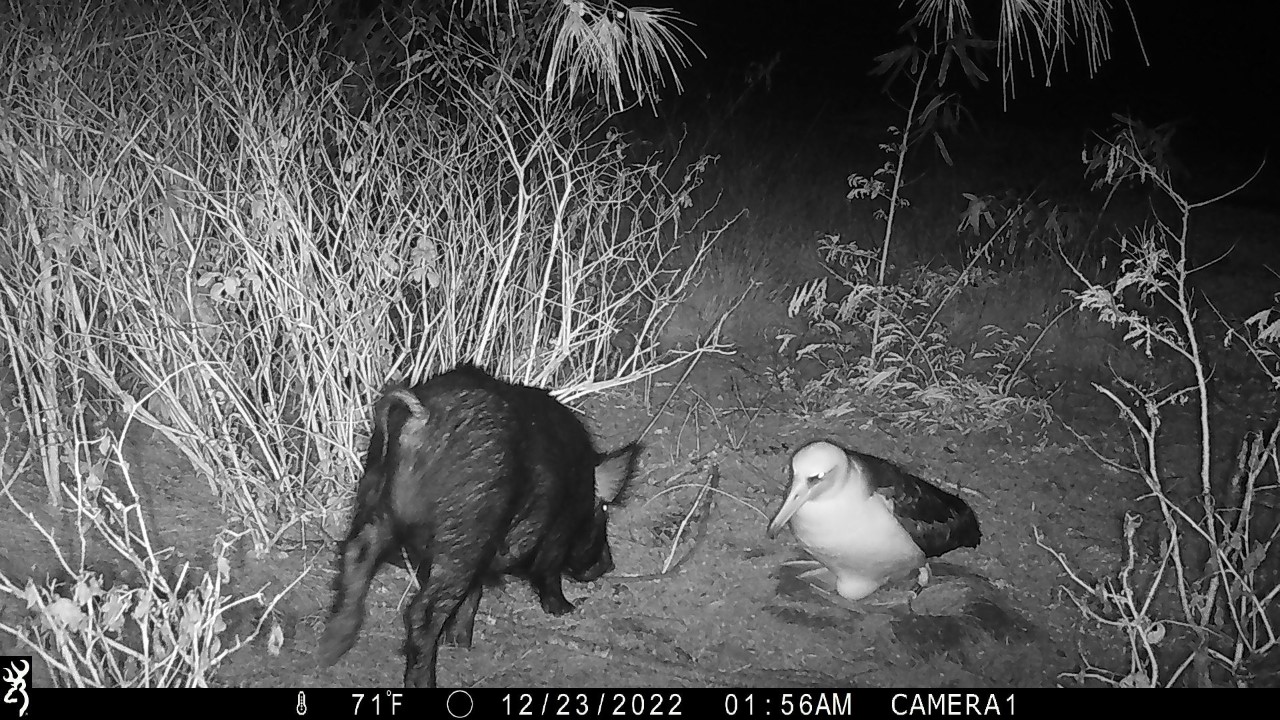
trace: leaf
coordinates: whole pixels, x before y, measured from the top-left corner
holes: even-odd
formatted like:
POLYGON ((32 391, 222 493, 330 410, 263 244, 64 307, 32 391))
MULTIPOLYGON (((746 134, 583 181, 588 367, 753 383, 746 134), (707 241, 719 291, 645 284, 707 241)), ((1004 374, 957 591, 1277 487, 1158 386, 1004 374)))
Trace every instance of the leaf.
POLYGON ((954 163, 941 136, 937 133, 933 133, 933 138, 937 147, 945 162, 950 166, 954 166, 954 163))
POLYGON ((280 654, 283 644, 284 637, 282 629, 278 622, 273 624, 268 637, 267 648, 269 654, 274 657, 280 654))
POLYGON ((230 566, 229 562, 225 556, 219 556, 217 559, 217 570, 219 582, 224 584, 229 582, 230 566))
POLYGON ((29 578, 23 593, 23 597, 26 601, 28 610, 35 608, 40 604, 41 600, 40 594, 33 581, 29 578))
POLYGON ((123 627, 125 615, 130 605, 130 598, 128 592, 113 587, 102 607, 102 624, 105 630, 118 634, 123 627))
POLYGON ((87 618, 86 614, 70 599, 60 597, 45 609, 45 621, 54 631, 63 630, 79 631, 85 625, 87 618))
POLYGON ((878 76, 892 72, 890 80, 900 72, 910 60, 915 53, 919 52, 919 48, 911 43, 873 58, 879 64, 867 74, 878 76))
POLYGON ((943 107, 949 96, 941 94, 937 94, 930 98, 924 109, 920 111, 919 116, 922 120, 930 118, 937 112, 939 108, 943 107))
POLYGON ((103 593, 100 579, 96 576, 90 576, 86 577, 81 577, 77 582, 74 588, 72 597, 76 605, 83 607, 89 605, 94 599, 103 593))
POLYGON ((966 38, 952 40, 952 44, 955 54, 961 65, 966 77, 975 88, 981 83, 988 81, 988 77, 969 56, 969 49, 980 50, 990 46, 990 43, 966 38))
POLYGON ((142 594, 133 610, 132 616, 137 623, 141 626, 145 626, 155 598, 153 590, 146 590, 142 594))
POLYGON ((86 488, 90 494, 95 493, 101 488, 103 480, 107 477, 105 460, 100 460, 92 465, 88 470, 88 478, 86 484, 86 488))
POLYGON ((1261 543, 1256 546, 1253 551, 1248 554, 1243 563, 1240 572, 1246 576, 1251 577, 1256 573, 1268 556, 1268 551, 1271 547, 1269 543, 1261 543))
POLYGON ((990 227, 994 227, 994 221, 988 208, 992 198, 988 197, 980 197, 970 193, 963 193, 964 197, 968 199, 969 204, 961 218, 957 232, 962 232, 969 229, 979 233, 984 217, 990 227))
POLYGON ((1166 628, 1163 622, 1155 622, 1146 630, 1145 635, 1146 642, 1152 645, 1157 645, 1166 637, 1166 628))
POLYGON ((194 592, 187 596, 184 606, 181 619, 178 624, 179 632, 179 642, 183 645, 188 645, 197 637, 203 623, 203 609, 199 604, 194 592))

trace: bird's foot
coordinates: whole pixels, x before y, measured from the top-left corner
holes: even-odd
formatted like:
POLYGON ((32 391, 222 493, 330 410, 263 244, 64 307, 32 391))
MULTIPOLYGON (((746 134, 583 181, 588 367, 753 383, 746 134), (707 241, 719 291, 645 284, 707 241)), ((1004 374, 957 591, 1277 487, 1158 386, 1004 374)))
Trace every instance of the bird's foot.
POLYGON ((861 601, 866 605, 880 609, 887 609, 905 606, 910 604, 917 594, 914 589, 903 589, 883 588, 861 601))
MULTIPOLYGON (((817 590, 827 594, 833 594, 837 592, 837 582, 833 573, 825 566, 815 563, 813 567, 805 569, 797 574, 796 578, 807 583, 817 590)), ((796 569, 800 570, 802 566, 797 565, 796 569)))
POLYGON ((919 568, 917 578, 917 584, 922 587, 927 585, 931 578, 930 570, 927 563, 919 568))

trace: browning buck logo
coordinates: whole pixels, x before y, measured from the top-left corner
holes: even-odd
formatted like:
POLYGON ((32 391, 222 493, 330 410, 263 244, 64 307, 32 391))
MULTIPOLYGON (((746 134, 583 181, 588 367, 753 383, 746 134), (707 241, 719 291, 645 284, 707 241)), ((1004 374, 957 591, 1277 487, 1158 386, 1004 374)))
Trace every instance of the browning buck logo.
POLYGON ((16 717, 23 717, 28 709, 29 699, 27 692, 27 678, 31 668, 30 657, 5 657, 0 659, 0 679, 9 686, 3 697, 3 704, 19 704, 16 717))

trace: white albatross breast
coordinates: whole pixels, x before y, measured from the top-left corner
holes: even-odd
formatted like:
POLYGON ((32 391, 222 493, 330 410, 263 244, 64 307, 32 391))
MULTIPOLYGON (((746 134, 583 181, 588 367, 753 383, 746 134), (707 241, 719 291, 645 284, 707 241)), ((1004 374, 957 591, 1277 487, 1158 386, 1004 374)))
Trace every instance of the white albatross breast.
POLYGON ((871 594, 889 579, 922 568, 928 559, 961 547, 978 547, 981 535, 977 518, 964 500, 914 476, 883 459, 843 449, 832 442, 820 441, 803 446, 791 459, 792 480, 787 498, 768 528, 772 538, 788 523, 803 548, 834 575, 839 596, 856 601, 871 594))

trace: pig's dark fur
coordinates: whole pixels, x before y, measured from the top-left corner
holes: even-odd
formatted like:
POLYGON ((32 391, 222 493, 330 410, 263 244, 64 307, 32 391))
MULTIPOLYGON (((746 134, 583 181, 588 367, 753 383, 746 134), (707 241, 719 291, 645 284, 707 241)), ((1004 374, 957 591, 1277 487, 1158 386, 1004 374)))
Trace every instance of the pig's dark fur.
POLYGON ((349 533, 340 546, 332 609, 321 646, 321 662, 331 666, 354 645, 363 619, 365 597, 374 574, 385 561, 400 564, 402 550, 416 570, 420 589, 405 610, 405 686, 435 687, 438 642, 470 647, 475 615, 484 585, 508 573, 528 578, 546 612, 563 615, 575 607, 562 595, 562 573, 584 582, 594 580, 614 568, 607 537, 607 504, 616 501, 635 470, 640 447, 634 443, 610 454, 599 454, 579 417, 544 390, 502 382, 474 366, 464 365, 411 388, 393 385, 375 405, 372 434, 349 533))

